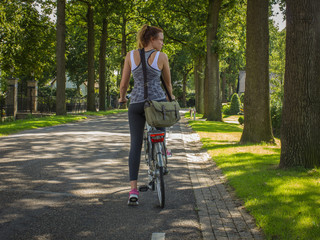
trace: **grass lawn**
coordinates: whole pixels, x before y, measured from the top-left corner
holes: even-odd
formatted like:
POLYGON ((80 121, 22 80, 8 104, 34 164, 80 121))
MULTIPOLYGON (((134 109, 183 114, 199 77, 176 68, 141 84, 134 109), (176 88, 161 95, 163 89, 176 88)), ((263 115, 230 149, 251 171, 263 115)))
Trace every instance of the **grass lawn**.
MULTIPOLYGON (((244 116, 242 115, 224 115, 223 113, 223 117, 222 115, 224 121, 236 121, 238 124, 238 120, 240 116, 244 116)), ((194 119, 194 115, 190 116, 190 112, 189 111, 185 113, 184 117, 188 119, 192 120, 194 119)), ((203 119, 203 114, 196 113, 196 119, 199 120, 201 119, 204 120, 206 119, 203 119)))
POLYGON ((78 115, 94 116, 103 116, 111 114, 119 113, 123 112, 127 112, 129 110, 127 109, 114 109, 105 111, 91 112, 87 112, 81 113, 78 115))
POLYGON ((120 112, 124 112, 128 111, 124 109, 124 110, 120 109, 122 110, 112 110, 97 112, 87 112, 75 115, 57 116, 55 115, 47 117, 35 118, 31 118, 20 120, 18 120, 11 122, 0 123, 0 137, 3 136, 19 132, 19 131, 44 127, 52 126, 81 120, 88 118, 85 116, 101 116, 118 113, 120 112))
POLYGON ((66 123, 81 120, 87 118, 84 116, 74 116, 76 115, 59 116, 53 115, 53 116, 37 118, 31 118, 18 120, 10 122, 1 123, 0 126, 0 137, 3 136, 19 132, 19 131, 44 127, 52 126, 66 123))
POLYGON ((280 157, 280 141, 276 140, 277 145, 269 145, 265 144, 255 145, 240 145, 239 142, 242 132, 242 127, 236 124, 217 122, 190 121, 190 125, 200 135, 203 145, 223 172, 239 198, 243 201, 245 206, 255 218, 258 226, 264 231, 267 239, 287 239, 285 240, 303 239, 307 240, 320 239, 320 169, 316 169, 308 170, 300 168, 285 170, 278 169, 280 157))

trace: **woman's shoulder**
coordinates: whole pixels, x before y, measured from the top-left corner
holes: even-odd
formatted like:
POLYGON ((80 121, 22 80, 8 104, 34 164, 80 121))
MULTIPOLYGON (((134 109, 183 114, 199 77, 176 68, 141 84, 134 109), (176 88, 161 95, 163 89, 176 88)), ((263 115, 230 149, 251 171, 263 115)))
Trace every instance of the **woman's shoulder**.
POLYGON ((132 53, 133 53, 134 56, 139 55, 139 50, 138 49, 134 49, 129 51, 128 51, 126 55, 126 58, 130 58, 132 53))
POLYGON ((168 57, 166 53, 162 52, 160 52, 159 56, 159 60, 162 61, 168 61, 168 57))
POLYGON ((134 56, 140 55, 139 49, 134 49, 128 52, 131 54, 131 52, 132 52, 134 56))
POLYGON ((134 53, 139 52, 139 49, 133 49, 129 51, 128 50, 127 55, 130 55, 132 51, 134 53))

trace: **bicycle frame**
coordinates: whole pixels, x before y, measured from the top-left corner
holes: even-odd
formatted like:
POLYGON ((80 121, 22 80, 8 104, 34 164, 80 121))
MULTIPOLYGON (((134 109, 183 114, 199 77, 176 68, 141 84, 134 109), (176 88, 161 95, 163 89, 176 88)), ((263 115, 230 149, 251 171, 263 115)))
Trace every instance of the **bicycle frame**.
POLYGON ((166 154, 165 154, 164 154, 165 158, 166 159, 163 159, 163 153, 161 148, 163 147, 164 153, 165 153, 166 153, 165 138, 165 132, 157 130, 155 127, 152 127, 146 123, 145 134, 144 132, 145 143, 143 143, 148 145, 146 146, 145 144, 145 148, 146 156, 148 156, 148 159, 146 159, 149 167, 150 163, 151 165, 150 160, 155 160, 153 154, 153 150, 152 148, 154 147, 158 156, 158 165, 159 167, 163 167, 165 166, 164 161, 167 161, 166 156, 166 154), (162 141, 164 146, 160 146, 162 145, 162 141))

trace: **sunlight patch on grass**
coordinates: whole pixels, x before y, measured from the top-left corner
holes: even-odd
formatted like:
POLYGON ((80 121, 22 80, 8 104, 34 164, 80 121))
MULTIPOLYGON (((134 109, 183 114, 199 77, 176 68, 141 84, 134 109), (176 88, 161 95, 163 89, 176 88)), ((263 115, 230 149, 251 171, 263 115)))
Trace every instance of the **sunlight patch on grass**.
POLYGON ((230 185, 234 188, 236 193, 244 202, 245 206, 255 218, 258 225, 262 228, 266 235, 267 239, 320 239, 320 173, 319 169, 306 170, 302 168, 295 168, 288 170, 284 170, 278 169, 280 158, 280 141, 276 138, 276 145, 262 144, 253 144, 243 145, 239 144, 242 130, 239 125, 217 122, 199 122, 191 121, 190 126, 199 133, 204 148, 206 148, 218 166, 227 178, 230 185))
POLYGON ((87 112, 74 115, 70 115, 58 116, 56 115, 45 117, 36 118, 31 116, 27 119, 18 120, 11 122, 0 123, 0 137, 19 132, 24 130, 33 129, 52 126, 82 120, 88 118, 85 116, 102 116, 119 113, 125 112, 129 111, 126 109, 115 109, 111 110, 97 112, 87 112))
MULTIPOLYGON (((241 136, 241 132, 233 132, 232 134, 228 133, 218 132, 214 134, 214 141, 216 142, 220 141, 231 142, 229 141, 237 143, 240 141, 241 136)), ((201 137, 202 138, 207 138, 213 140, 212 138, 212 134, 207 132, 199 132, 199 134, 201 137)))
POLYGON ((112 114, 127 112, 129 110, 127 109, 114 109, 110 110, 102 111, 92 112, 88 112, 80 113, 80 115, 93 116, 104 116, 112 114))
MULTIPOLYGON (((185 113, 184 117, 187 119, 194 119, 194 115, 192 114, 190 117, 190 112, 189 111, 185 113)), ((196 119, 199 119, 203 118, 203 114, 196 113, 196 119)))
POLYGON ((3 136, 11 134, 16 133, 23 130, 34 129, 38 128, 52 126, 67 123, 81 120, 87 118, 84 116, 77 116, 73 115, 59 116, 54 115, 54 116, 43 117, 39 118, 32 118, 20 120, 18 120, 11 122, 7 122, 0 124, 0 136, 3 136))
POLYGON ((200 121, 191 121, 189 122, 193 129, 198 132, 222 132, 226 133, 235 132, 242 132, 242 128, 239 125, 235 124, 231 124, 222 122, 200 121))

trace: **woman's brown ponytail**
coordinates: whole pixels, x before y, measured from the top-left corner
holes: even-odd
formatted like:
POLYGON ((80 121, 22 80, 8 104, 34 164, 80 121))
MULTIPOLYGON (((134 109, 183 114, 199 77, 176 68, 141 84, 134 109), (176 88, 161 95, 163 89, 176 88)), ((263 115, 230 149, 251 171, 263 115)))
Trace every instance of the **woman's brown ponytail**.
POLYGON ((158 33, 163 32, 163 30, 157 27, 149 26, 147 24, 143 25, 137 35, 137 47, 141 49, 142 48, 146 47, 151 39, 154 38, 158 37, 158 33))

